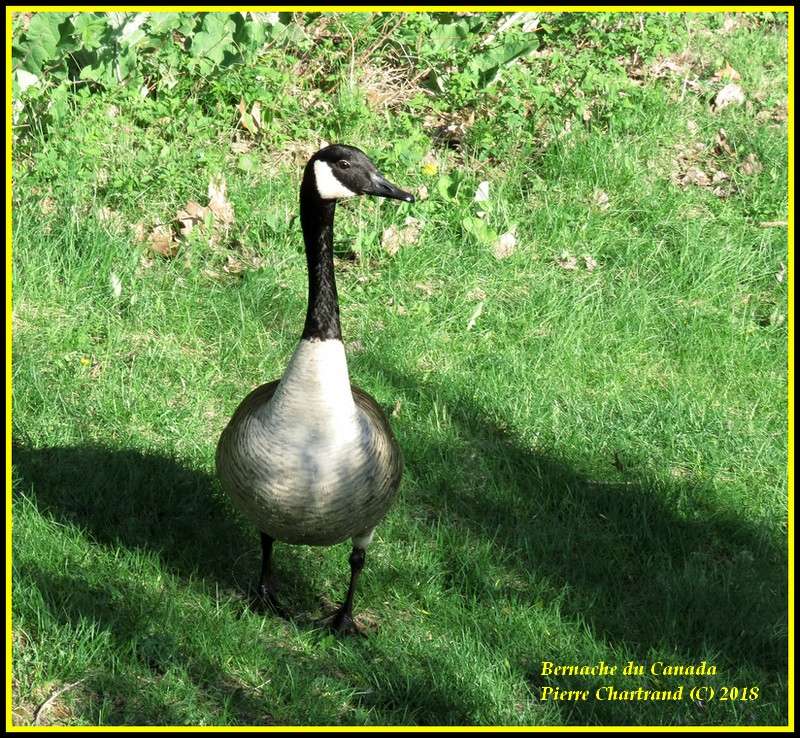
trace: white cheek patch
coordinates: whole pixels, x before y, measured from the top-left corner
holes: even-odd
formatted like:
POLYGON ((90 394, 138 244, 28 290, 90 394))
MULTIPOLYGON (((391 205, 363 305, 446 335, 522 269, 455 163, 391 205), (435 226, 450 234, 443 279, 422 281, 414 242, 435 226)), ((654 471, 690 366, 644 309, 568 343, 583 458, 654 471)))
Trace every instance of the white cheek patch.
POLYGON ((356 194, 341 183, 331 169, 328 163, 321 161, 316 161, 314 164, 314 170, 316 186, 319 194, 322 199, 329 200, 346 198, 355 196, 356 194))

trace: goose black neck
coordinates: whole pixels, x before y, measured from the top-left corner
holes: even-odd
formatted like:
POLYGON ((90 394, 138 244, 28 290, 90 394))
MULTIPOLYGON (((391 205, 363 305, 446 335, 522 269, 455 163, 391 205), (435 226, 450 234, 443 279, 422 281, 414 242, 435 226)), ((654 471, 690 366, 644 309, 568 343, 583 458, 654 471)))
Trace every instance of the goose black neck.
POLYGON ((302 339, 333 340, 341 340, 341 334, 338 297, 335 280, 333 257, 333 225, 335 210, 335 200, 321 200, 316 189, 313 174, 309 167, 306 172, 300 189, 300 216, 304 239, 308 269, 309 291, 307 314, 302 339))

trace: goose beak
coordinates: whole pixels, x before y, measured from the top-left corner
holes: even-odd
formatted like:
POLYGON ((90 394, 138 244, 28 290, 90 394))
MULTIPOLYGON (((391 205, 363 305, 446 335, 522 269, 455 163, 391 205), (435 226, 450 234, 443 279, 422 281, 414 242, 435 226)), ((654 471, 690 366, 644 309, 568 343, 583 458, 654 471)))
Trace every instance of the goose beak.
POLYGON ((412 204, 416 200, 411 193, 401 190, 378 173, 371 174, 371 179, 369 187, 364 190, 364 194, 401 200, 412 204))

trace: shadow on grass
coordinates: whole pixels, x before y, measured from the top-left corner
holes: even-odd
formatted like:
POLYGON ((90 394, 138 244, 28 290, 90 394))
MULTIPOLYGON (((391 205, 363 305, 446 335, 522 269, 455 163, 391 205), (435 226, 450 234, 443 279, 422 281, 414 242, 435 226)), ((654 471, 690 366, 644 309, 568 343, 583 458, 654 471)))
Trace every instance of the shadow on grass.
MULTIPOLYGON (((243 522, 225 498, 215 480, 204 472, 189 468, 176 459, 155 453, 95 446, 58 447, 36 449, 14 446, 13 461, 24 490, 32 496, 40 510, 60 521, 72 522, 102 544, 154 551, 176 573, 184 577, 199 577, 248 596, 254 594, 260 563, 260 546, 258 532, 243 522)), ((280 574, 281 588, 307 601, 314 598, 313 589, 298 567, 291 566, 292 547, 282 545, 275 555, 275 564, 280 574)))
MULTIPOLYGON (((36 565, 24 564, 17 569, 18 575, 45 595, 50 604, 50 613, 75 630, 88 621, 110 637, 113 653, 123 659, 132 652, 149 677, 159 677, 171 671, 178 672, 178 679, 187 679, 199 688, 202 700, 220 711, 226 710, 235 725, 269 725, 274 722, 264 702, 234 681, 187 639, 178 639, 159 630, 158 624, 165 615, 167 604, 144 587, 132 582, 116 580, 106 586, 90 584, 78 577, 46 571, 36 565)), ((104 724, 186 725, 190 720, 192 705, 185 704, 172 686, 171 697, 152 698, 135 675, 126 669, 109 669, 88 672, 83 678, 80 689, 98 703, 103 703, 104 724)), ((181 613, 177 632, 189 632, 197 627, 192 611, 181 613)), ((174 610, 169 617, 174 621, 174 610)))
MULTIPOLYGON (((674 481, 649 484, 614 474, 614 481, 588 478, 559 461, 537 455, 488 419, 482 409, 465 400, 454 387, 421 384, 389 367, 370 367, 388 378, 400 393, 423 406, 445 401, 458 436, 445 442, 433 431, 400 441, 419 488, 417 500, 404 499, 407 509, 458 533, 495 541, 499 560, 520 580, 547 579, 554 594, 568 590, 560 605, 564 617, 588 623, 595 637, 624 646, 644 661, 650 652, 682 654, 690 664, 698 654, 713 654, 732 668, 755 668, 774 677, 773 694, 780 694, 779 713, 786 715, 783 676, 786 671, 786 554, 768 532, 760 531, 706 503, 703 489, 674 481)), ((212 478, 165 456, 97 447, 15 448, 14 464, 23 488, 41 510, 59 520, 71 520, 100 542, 155 551, 179 576, 201 576, 227 586, 239 586, 231 563, 249 556, 249 584, 257 572, 256 533, 240 523, 212 478)), ((441 693, 417 674, 403 696, 374 694, 369 706, 381 722, 389 723, 401 713, 417 724, 469 724, 475 705, 453 703, 454 695, 441 693)), ((449 587, 489 604, 499 594, 481 566, 448 559, 450 552, 442 552, 452 575, 449 587)), ((617 705, 592 702, 581 712, 571 711, 567 720, 577 724, 613 721, 617 705)), ((166 649, 168 657, 197 664, 204 683, 226 678, 198 654, 166 649)), ((303 600, 316 596, 295 567, 277 564, 286 590, 295 590, 303 600)), ((85 593, 92 605, 67 616, 103 618, 109 593, 100 590, 85 593)), ((86 588, 80 582, 28 572, 44 592, 86 588)), ((111 629, 122 644, 136 634, 137 623, 133 621, 111 629)), ((247 704, 240 709, 244 721, 264 707, 247 704)), ((488 628, 482 634, 486 646, 494 646, 498 635, 488 628)), ((525 599, 525 586, 513 596, 525 599)))
MULTIPOLYGON (((753 709, 759 712, 772 700, 771 723, 778 714, 787 720, 787 552, 784 534, 749 523, 733 511, 717 509, 711 482, 707 487, 669 478, 642 480, 630 472, 614 472, 610 458, 606 478, 591 478, 559 460, 536 453, 490 419, 487 411, 464 397, 463 390, 444 383, 427 384, 360 354, 360 363, 371 375, 382 375, 412 407, 445 406, 456 431, 444 443, 437 432, 400 439, 420 490, 411 505, 427 510, 430 521, 462 532, 465 540, 491 540, 503 567, 513 570, 517 581, 545 578, 555 596, 567 592, 559 601, 561 614, 575 622, 587 622, 594 637, 624 647, 638 660, 652 662, 651 655, 681 657, 687 665, 708 657, 725 674, 758 670, 765 679, 767 699, 753 709)), ((469 598, 489 603, 503 596, 476 558, 467 563, 456 551, 441 553, 453 575, 449 584, 469 598)), ((571 712, 583 722, 610 724, 619 706, 594 701, 571 712)), ((483 642, 490 646, 498 634, 489 627, 483 630, 483 642)), ((525 602, 525 588, 515 588, 507 597, 525 602)), ((745 709, 739 719, 752 720, 755 713, 745 709)), ((541 659, 552 659, 557 654, 540 654, 541 659)), ((538 663, 532 659, 531 672, 535 673, 538 663)))

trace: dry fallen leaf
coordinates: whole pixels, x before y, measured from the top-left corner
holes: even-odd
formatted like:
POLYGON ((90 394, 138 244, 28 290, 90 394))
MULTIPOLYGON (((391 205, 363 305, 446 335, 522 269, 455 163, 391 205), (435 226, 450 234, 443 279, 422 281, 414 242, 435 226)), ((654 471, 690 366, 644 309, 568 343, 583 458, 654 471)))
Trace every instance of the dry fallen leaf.
POLYGON ((63 685, 53 691, 47 699, 34 710, 32 724, 36 726, 47 725, 51 723, 46 718, 47 713, 52 710, 57 703, 56 701, 63 693, 76 687, 83 683, 86 679, 81 679, 75 682, 63 685))
POLYGON ((208 213, 208 208, 202 206, 198 203, 194 201, 189 201, 182 210, 177 211, 176 219, 180 224, 179 230, 182 236, 186 237, 192 230, 195 226, 203 223, 208 213))
POLYGON ((386 252, 391 256, 394 256, 400 249, 401 240, 400 231, 397 226, 392 225, 383 230, 381 241, 381 245, 386 252))
POLYGON ((261 126, 260 103, 256 101, 248 114, 244 99, 241 99, 237 107, 240 113, 239 122, 242 128, 253 134, 257 133, 261 126))
POLYGON ((115 298, 120 298, 122 291, 122 283, 120 279, 116 273, 112 272, 110 274, 110 281, 113 294, 115 298))
POLYGON ((763 228, 782 227, 787 227, 788 223, 787 221, 765 221, 767 222, 762 222, 758 225, 763 228))
POLYGON ((234 212, 233 207, 226 197, 226 184, 223 175, 217 175, 211 178, 208 188, 209 203, 208 208, 214 215, 217 220, 226 225, 232 223, 234 219, 234 212))
POLYGON ((147 229, 144 223, 140 221, 136 223, 132 226, 134 240, 137 242, 144 242, 147 238, 147 229))
POLYGON ((695 135, 699 132, 700 128, 698 124, 693 120, 689 120, 687 123, 687 130, 691 135, 695 135))
POLYGON ((749 176, 760 173, 763 169, 762 165, 755 153, 750 153, 745 159, 741 166, 742 173, 749 176))
POLYGON ((425 127, 435 129, 435 133, 438 138, 448 142, 451 146, 458 147, 466 135, 469 128, 474 124, 475 118, 475 111, 458 111, 450 113, 442 113, 427 115, 423 118, 423 123, 425 127))
POLYGON ((252 147, 252 142, 245 140, 241 141, 236 141, 231 144, 231 152, 239 154, 247 153, 252 147))
POLYGON ((516 228, 514 227, 509 231, 501 235, 496 242, 493 248, 493 252, 496 259, 500 260, 506 258, 515 252, 517 241, 515 234, 516 228))
POLYGON ((786 102, 783 102, 774 109, 766 109, 759 111, 756 115, 756 120, 759 122, 764 122, 771 121, 775 123, 786 123, 788 116, 788 111, 786 102))
POLYGON ((47 196, 40 201, 39 206, 40 210, 43 215, 48 215, 54 212, 56 208, 54 200, 51 197, 47 196))
POLYGON ((483 202, 489 200, 489 181, 482 181, 478 186, 475 193, 474 198, 474 202, 483 202))
POLYGON ((715 141, 714 151, 719 155, 725 154, 730 156, 734 156, 734 151, 730 145, 728 139, 725 129, 720 128, 717 133, 715 141))
POLYGON ((224 272, 228 274, 239 274, 245 270, 246 266, 241 260, 230 254, 226 255, 226 263, 222 267, 224 272))
POLYGON ((178 245, 173 242, 171 228, 167 225, 162 224, 155 227, 149 237, 149 246, 152 251, 166 257, 171 258, 177 254, 178 249, 178 245))
POLYGON ((740 26, 739 14, 726 14, 726 17, 721 28, 721 33, 726 34, 730 33, 735 30, 740 26))
POLYGON ((745 100, 745 96, 741 87, 731 82, 721 89, 716 95, 712 104, 712 108, 716 111, 732 105, 742 104, 745 100))
POLYGON ((587 271, 593 271, 598 265, 597 261, 590 255, 584 253, 583 257, 585 265, 587 271))
POLYGON ((471 330, 475 325, 478 318, 482 313, 485 301, 481 300, 475 308, 472 313, 465 330, 471 330))
POLYGON ((394 256, 399 251, 401 247, 411 245, 418 240, 421 227, 421 223, 419 219, 410 216, 406 217, 403 227, 394 226, 390 226, 383 230, 381 241, 381 245, 390 256, 394 256))
POLYGON ((775 276, 778 283, 783 283, 786 273, 786 267, 785 263, 781 262, 779 270, 775 276))
POLYGON ((566 252, 561 252, 563 253, 556 258, 556 263, 562 268, 566 270, 577 270, 578 266, 577 262, 577 258, 573 256, 566 252))
POLYGON ((609 197, 607 193, 601 190, 596 190, 593 195, 592 200, 593 205, 599 209, 605 211, 610 207, 609 197))
POLYGON ((97 211, 97 220, 110 228, 121 228, 123 224, 122 216, 116 211, 104 206, 97 211))
POLYGON ((712 81, 720 81, 724 79, 730 80, 733 82, 739 81, 741 78, 740 74, 728 63, 726 61, 725 67, 717 71, 712 77, 712 81))
POLYGON ((484 300, 487 296, 484 290, 479 287, 474 287, 467 295, 467 299, 472 300, 484 300))
POLYGON ((697 167, 690 167, 683 176, 681 182, 684 186, 690 184, 695 184, 699 186, 709 186, 710 181, 706 173, 697 167))
POLYGON ((651 66, 650 71, 651 75, 658 78, 667 76, 668 73, 681 75, 685 72, 685 67, 671 59, 664 59, 656 62, 651 66))
POLYGON ((417 200, 422 201, 428 199, 429 195, 428 189, 425 185, 421 185, 417 190, 417 200))
POLYGON ((252 106, 250 114, 258 129, 262 128, 261 111, 261 107, 260 102, 256 101, 252 106))

